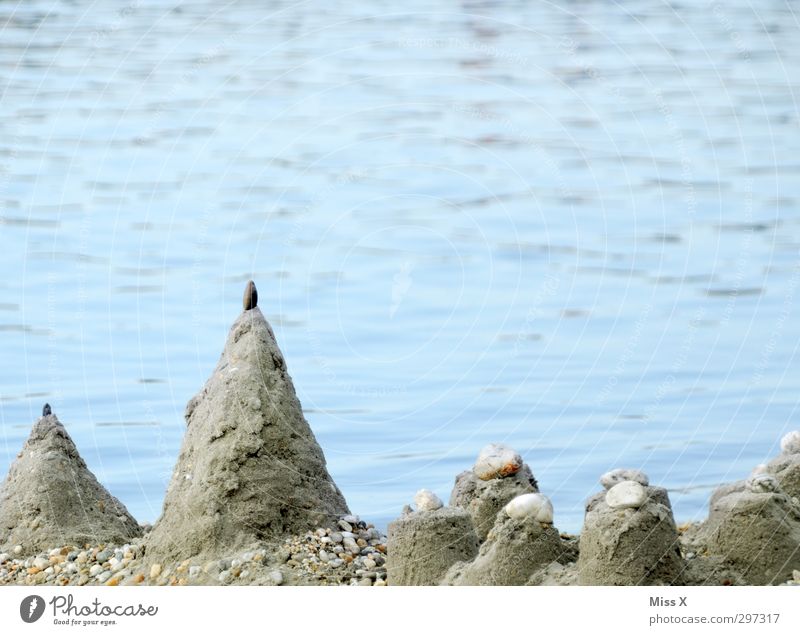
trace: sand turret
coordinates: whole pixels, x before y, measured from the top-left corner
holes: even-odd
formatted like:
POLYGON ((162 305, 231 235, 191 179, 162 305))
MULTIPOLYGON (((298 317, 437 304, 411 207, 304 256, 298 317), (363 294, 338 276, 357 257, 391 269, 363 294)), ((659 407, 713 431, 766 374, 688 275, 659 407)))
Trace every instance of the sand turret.
POLYGON ((181 450, 166 496, 162 515, 153 529, 148 546, 148 558, 191 557, 197 555, 220 555, 256 541, 267 541, 336 523, 340 516, 349 513, 345 500, 327 470, 323 453, 304 417, 283 357, 271 327, 257 306, 258 294, 251 280, 244 294, 244 311, 233 324, 217 366, 201 391, 188 402, 185 415, 187 426, 181 450))
POLYGON ((12 465, 0 491, 0 552, 18 546, 22 548, 18 553, 26 554, 59 546, 112 543, 122 544, 131 540, 141 533, 140 527, 124 506, 102 486, 81 457, 67 430, 52 413, 49 405, 45 405, 42 417, 35 423, 23 448, 12 465))

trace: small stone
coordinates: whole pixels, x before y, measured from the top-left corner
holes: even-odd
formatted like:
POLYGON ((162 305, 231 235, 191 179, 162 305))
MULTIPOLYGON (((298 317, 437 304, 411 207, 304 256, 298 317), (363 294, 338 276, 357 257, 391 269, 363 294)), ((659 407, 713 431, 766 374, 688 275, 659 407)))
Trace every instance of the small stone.
POLYGON ((783 453, 788 454, 800 454, 800 431, 796 430, 788 433, 781 439, 781 448, 783 453))
POLYGON ((529 493, 520 495, 511 500, 504 508, 507 515, 512 518, 519 520, 527 518, 533 518, 541 523, 552 524, 554 513, 553 506, 548 497, 538 493, 529 493))
POLYGON ((13 551, 15 555, 19 555, 22 553, 23 549, 24 548, 20 545, 16 545, 13 550, 13 551))
POLYGON ((633 469, 618 468, 605 473, 600 478, 600 484, 607 490, 624 481, 634 481, 645 487, 649 485, 649 478, 645 473, 639 470, 633 469))
POLYGON ((220 570, 220 563, 217 561, 210 561, 205 564, 203 568, 204 572, 210 575, 216 575, 220 570))
POLYGON ((33 566, 38 568, 42 570, 46 569, 50 563, 49 559, 39 556, 35 558, 34 557, 33 566))
POLYGON ((48 555, 51 557, 63 555, 60 548, 55 548, 50 551, 48 555))
POLYGON ((97 576, 103 572, 103 568, 100 564, 95 564, 90 568, 89 573, 92 576, 97 576))
POLYGON ((608 506, 615 509, 634 508, 640 507, 647 501, 647 491, 639 482, 633 481, 624 481, 615 485, 608 490, 605 497, 606 502, 608 506))
POLYGON ((319 554, 319 559, 323 562, 327 562, 331 557, 329 553, 323 549, 324 550, 320 550, 319 554))
POLYGON ((112 554, 108 551, 103 551, 99 552, 95 558, 98 563, 102 564, 106 562, 110 559, 112 554))
POLYGON ((772 475, 760 473, 762 474, 757 474, 747 479, 746 484, 749 489, 752 493, 775 493, 781 490, 780 486, 776 478, 772 475))
POLYGON ((343 560, 339 558, 334 558, 336 559, 333 559, 328 562, 329 566, 333 568, 337 568, 341 567, 344 563, 344 560, 343 560))
POLYGON ((158 578, 161 574, 162 570, 162 568, 161 564, 153 564, 150 569, 150 579, 154 579, 158 578))
POLYGON ((343 537, 341 533, 337 532, 333 532, 330 537, 333 542, 336 543, 340 543, 343 541, 343 537))
POLYGON ((425 489, 421 489, 414 495, 414 503, 418 511, 436 511, 444 506, 440 498, 432 491, 425 489))
POLYGON ((0 564, 2 564, 10 560, 10 555, 7 553, 0 553, 0 564))
POLYGON ((190 578, 194 578, 198 576, 201 572, 202 570, 200 566, 196 565, 194 566, 190 566, 189 569, 189 576, 190 578))
POLYGON ((387 584, 385 580, 383 579, 377 579, 374 583, 373 587, 374 586, 387 586, 387 584))
POLYGON ((272 570, 269 575, 270 580, 277 586, 282 585, 284 581, 284 577, 281 571, 277 570, 272 570))
POLYGON ((354 530, 353 529, 352 525, 343 519, 341 519, 338 523, 338 527, 343 530, 348 532, 352 532, 354 530))
POLYGON ((522 468, 523 462, 521 456, 512 448, 504 444, 489 444, 482 449, 473 468, 474 474, 482 480, 490 480, 496 478, 500 478, 514 474, 522 468))

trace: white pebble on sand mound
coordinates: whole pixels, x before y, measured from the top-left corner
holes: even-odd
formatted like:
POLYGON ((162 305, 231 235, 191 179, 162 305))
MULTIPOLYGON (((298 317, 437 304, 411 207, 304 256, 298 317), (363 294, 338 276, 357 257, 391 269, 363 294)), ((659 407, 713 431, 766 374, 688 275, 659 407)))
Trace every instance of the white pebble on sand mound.
POLYGON ((473 469, 474 474, 479 478, 484 481, 507 476, 514 474, 520 470, 523 464, 521 456, 512 447, 502 444, 489 444, 483 448, 480 452, 473 469))
POLYGON ((417 511, 434 511, 444 507, 443 503, 436 494, 429 490, 425 489, 421 489, 414 495, 414 501, 417 511))
POLYGON ((780 491, 780 486, 777 480, 774 476, 767 474, 757 474, 750 477, 747 481, 747 485, 750 491, 754 493, 772 493, 780 491))
POLYGON ((631 469, 618 468, 605 473, 601 476, 600 481, 601 485, 607 490, 624 481, 633 481, 638 483, 645 487, 649 485, 649 478, 645 473, 639 470, 631 469))
POLYGON ((788 454, 800 454, 800 431, 796 430, 788 433, 781 439, 781 448, 783 453, 788 454))
POLYGON ((634 508, 640 507, 647 501, 647 491, 639 482, 633 481, 623 481, 613 486, 607 491, 605 499, 608 506, 615 509, 634 508))
POLYGON ((548 497, 538 493, 530 493, 517 496, 508 503, 504 508, 507 515, 514 519, 535 518, 538 522, 552 524, 553 520, 554 512, 553 506, 548 497))

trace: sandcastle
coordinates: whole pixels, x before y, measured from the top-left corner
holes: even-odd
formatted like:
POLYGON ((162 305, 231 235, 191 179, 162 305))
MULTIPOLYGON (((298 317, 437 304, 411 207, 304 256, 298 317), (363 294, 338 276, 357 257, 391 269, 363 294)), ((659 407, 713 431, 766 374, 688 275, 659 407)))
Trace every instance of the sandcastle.
POLYGON ((203 388, 188 403, 185 416, 187 428, 158 522, 148 534, 91 473, 64 427, 46 404, 0 490, 0 583, 179 583, 334 584, 451 585, 583 584, 588 585, 783 584, 800 570, 800 431, 788 432, 781 441, 781 455, 755 468, 748 478, 719 486, 710 497, 708 519, 677 530, 667 489, 653 485, 641 469, 618 468, 599 477, 603 490, 588 499, 581 538, 560 534, 554 525, 554 508, 518 452, 504 444, 489 444, 481 450, 472 468, 457 475, 447 507, 435 492, 421 489, 388 528, 388 540, 373 526, 350 514, 344 498, 328 472, 324 455, 306 421, 272 329, 258 307, 258 293, 252 280, 245 289, 242 314, 234 322, 217 366, 203 388), (351 576, 320 576, 321 571, 343 571, 351 566, 351 576))
POLYGON ((538 493, 520 495, 513 499, 499 513, 493 526, 474 561, 453 565, 443 584, 476 586, 525 585, 534 574, 562 558, 565 551, 559 532, 553 525, 553 506, 547 497, 538 493))
POLYGON ((757 472, 745 481, 716 491, 710 502, 708 519, 704 522, 699 532, 698 539, 705 547, 709 555, 714 556, 741 574, 748 583, 760 585, 781 583, 791 576, 794 570, 800 569, 800 505, 796 497, 790 497, 782 488, 777 478, 769 474, 757 472))
POLYGON ((538 492, 538 484, 530 469, 515 450, 504 444, 489 444, 481 450, 473 468, 461 473, 456 477, 450 500, 450 506, 464 509, 469 513, 480 541, 484 540, 493 526, 498 513, 507 503, 518 495, 538 492))
POLYGON ((593 497, 592 504, 588 506, 580 539, 578 564, 578 582, 583 585, 627 585, 682 584, 683 567, 677 531, 670 506, 661 501, 663 492, 649 488, 649 481, 641 472, 638 480, 619 480, 633 475, 622 473, 617 479, 608 474, 601 477, 601 483, 607 488, 600 499, 593 497))
POLYGON ((455 563, 470 560, 478 554, 478 539, 474 531, 471 518, 466 511, 453 507, 445 507, 437 496, 428 490, 421 490, 415 497, 416 510, 406 507, 400 517, 388 525, 388 544, 387 575, 389 584, 397 586, 424 586, 437 585, 455 563))
POLYGON ((219 555, 252 542, 273 540, 290 533, 301 533, 317 527, 331 527, 349 510, 342 494, 328 473, 323 453, 304 417, 283 357, 270 326, 257 306, 257 293, 251 280, 245 291, 244 310, 232 326, 217 366, 201 391, 188 402, 185 415, 187 427, 179 457, 166 495, 162 515, 153 528, 147 549, 148 558, 159 560, 219 555))
POLYGON ((34 425, 27 440, 10 469, 0 491, 0 552, 13 549, 18 556, 52 548, 57 545, 78 545, 112 542, 122 544, 141 534, 141 529, 122 503, 109 493, 98 481, 81 457, 65 427, 52 412, 49 405, 45 405, 42 416, 34 425))

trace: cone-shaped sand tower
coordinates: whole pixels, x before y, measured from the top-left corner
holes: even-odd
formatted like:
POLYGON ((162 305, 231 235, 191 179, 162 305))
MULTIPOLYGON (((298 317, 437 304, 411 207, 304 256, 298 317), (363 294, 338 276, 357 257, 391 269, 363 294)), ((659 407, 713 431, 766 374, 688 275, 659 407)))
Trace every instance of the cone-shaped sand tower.
POLYGON ((187 427, 179 457, 166 496, 162 515, 151 532, 147 549, 148 559, 186 558, 198 555, 223 555, 246 545, 333 524, 342 515, 349 513, 345 500, 327 470, 323 453, 304 417, 283 357, 270 326, 257 306, 257 293, 252 280, 247 286, 244 297, 244 311, 232 326, 223 352, 215 370, 201 391, 188 402, 185 416, 187 427))
POLYGON ((27 554, 60 546, 111 543, 121 544, 129 541, 141 533, 140 527, 124 506, 101 485, 80 456, 76 447, 65 428, 47 405, 43 410, 44 416, 36 422, 22 450, 12 465, 0 491, 0 551, 6 551, 18 545, 27 554))

